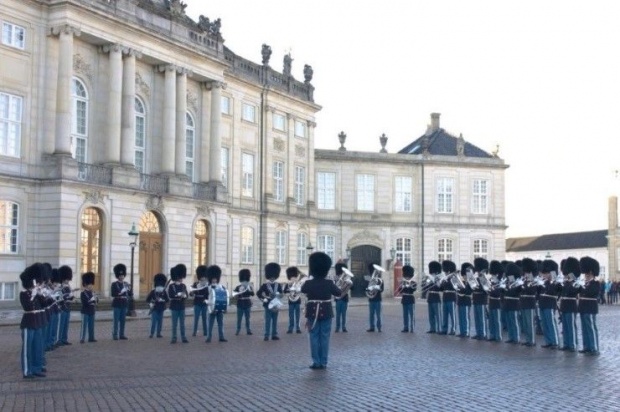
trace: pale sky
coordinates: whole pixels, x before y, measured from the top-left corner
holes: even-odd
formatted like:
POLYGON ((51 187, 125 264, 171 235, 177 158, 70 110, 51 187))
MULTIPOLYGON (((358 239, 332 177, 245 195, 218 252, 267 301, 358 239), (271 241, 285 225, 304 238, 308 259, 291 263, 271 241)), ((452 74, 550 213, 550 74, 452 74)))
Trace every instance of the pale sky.
POLYGON ((293 77, 303 82, 303 64, 310 64, 314 70, 315 102, 324 107, 317 115, 315 148, 338 149, 337 135, 342 129, 347 135, 347 150, 380 151, 379 136, 384 132, 389 138, 386 150, 394 153, 424 133, 431 112, 441 112, 441 127, 490 152, 499 144, 501 157, 511 166, 506 172, 506 205, 507 237, 606 229, 608 196, 620 194, 620 178, 614 178, 614 170, 620 169, 620 23, 620 1, 528 0, 511 1, 481 0, 336 0, 221 0, 215 1, 187 0, 187 14, 196 20, 200 14, 221 20, 225 45, 239 55, 260 64, 262 43, 270 45, 273 51, 269 65, 281 72, 283 55, 291 49, 293 77))

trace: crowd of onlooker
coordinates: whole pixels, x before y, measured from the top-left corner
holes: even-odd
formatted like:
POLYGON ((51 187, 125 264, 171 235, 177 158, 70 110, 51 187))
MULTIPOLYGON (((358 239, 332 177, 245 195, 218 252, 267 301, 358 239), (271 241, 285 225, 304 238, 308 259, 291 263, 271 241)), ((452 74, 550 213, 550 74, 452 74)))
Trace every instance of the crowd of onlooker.
POLYGON ((601 281, 601 289, 599 297, 599 303, 604 304, 617 304, 619 300, 620 286, 620 281, 612 281, 601 281))

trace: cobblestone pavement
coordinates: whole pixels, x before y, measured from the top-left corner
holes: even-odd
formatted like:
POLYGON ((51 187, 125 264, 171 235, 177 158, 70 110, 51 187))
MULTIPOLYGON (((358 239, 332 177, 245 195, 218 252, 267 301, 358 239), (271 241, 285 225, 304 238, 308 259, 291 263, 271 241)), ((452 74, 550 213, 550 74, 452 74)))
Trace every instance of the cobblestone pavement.
POLYGON ((149 322, 146 318, 131 320, 127 325, 128 341, 111 341, 111 322, 101 319, 96 325, 97 343, 78 344, 78 323, 71 323, 70 338, 73 344, 48 353, 48 377, 27 381, 22 379, 19 363, 20 337, 18 326, 0 326, 0 353, 4 360, 0 375, 0 411, 44 410, 87 411, 163 410, 170 411, 214 410, 291 411, 301 410, 394 411, 493 411, 620 410, 617 387, 620 382, 619 307, 602 306, 598 319, 601 347, 600 357, 552 351, 538 347, 533 348, 426 334, 427 314, 425 302, 416 304, 416 333, 402 333, 401 306, 390 298, 384 302, 383 333, 366 333, 368 312, 365 302, 359 301, 349 309, 348 333, 332 334, 329 366, 327 370, 311 371, 307 333, 286 335, 287 311, 281 311, 279 318, 280 341, 263 341, 263 312, 252 312, 253 335, 234 335, 235 314, 225 315, 225 334, 228 342, 205 343, 203 336, 191 337, 192 316, 187 318, 189 344, 169 344, 170 318, 165 319, 163 339, 148 339, 149 322))

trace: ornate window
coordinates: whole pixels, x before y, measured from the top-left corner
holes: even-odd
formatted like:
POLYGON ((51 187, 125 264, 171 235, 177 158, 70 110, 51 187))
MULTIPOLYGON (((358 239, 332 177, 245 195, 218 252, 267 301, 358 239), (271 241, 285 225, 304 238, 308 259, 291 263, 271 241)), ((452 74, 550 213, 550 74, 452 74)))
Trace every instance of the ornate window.
POLYGON ((194 233, 194 243, 193 264, 195 268, 201 265, 206 265, 208 261, 208 223, 204 220, 197 220, 194 233))
POLYGON ((139 226, 139 232, 158 233, 160 232, 160 227, 159 222, 157 218, 154 213, 149 211, 143 214, 140 221, 139 226))
POLYGON ((411 238, 396 238, 396 246, 395 248, 396 252, 395 257, 395 261, 400 260, 403 265, 411 265, 412 259, 412 246, 413 242, 411 238))
POLYGON ((472 210, 474 214, 488 214, 488 195, 489 197, 488 188, 489 183, 488 180, 477 179, 473 181, 472 206, 472 210))
POLYGON ((367 174, 360 174, 356 176, 357 190, 357 210, 362 211, 374 211, 375 176, 367 174))
POLYGON ((72 95, 72 119, 71 123, 72 127, 71 144, 72 156, 78 161, 83 163, 87 162, 88 121, 88 106, 89 102, 87 90, 83 82, 77 78, 73 77, 71 91, 72 95))
POLYGON ((412 177, 398 176, 395 179, 395 190, 394 207, 396 212, 412 212, 412 177))
POLYGON ((249 227, 243 227, 241 233, 241 246, 242 250, 241 263, 244 264, 252 264, 254 260, 254 230, 249 227))
POLYGON ((276 262, 280 264, 286 264, 287 238, 287 231, 281 230, 276 232, 275 243, 276 258, 276 262))
POLYGON ((275 201, 282 202, 284 199, 284 163, 279 161, 275 161, 273 165, 273 182, 274 186, 273 191, 273 197, 275 201))
POLYGON ((0 200, 0 253, 7 254, 14 254, 18 253, 19 237, 19 205, 13 202, 0 200))
POLYGON ((317 250, 326 253, 331 258, 333 263, 337 262, 336 261, 335 256, 335 240, 334 236, 328 235, 319 235, 317 241, 317 250))
POLYGON ((336 174, 327 172, 319 172, 317 175, 317 199, 318 197, 317 208, 325 210, 335 210, 335 194, 336 174))
POLYGON ((186 144, 185 157, 186 175, 189 177, 190 181, 194 181, 194 168, 195 146, 195 126, 194 119, 188 111, 186 114, 186 144))
POLYGON ((454 179, 450 178, 438 178, 437 181, 437 189, 436 193, 437 197, 437 213, 453 213, 453 201, 454 183, 454 179))
POLYGON ((446 260, 453 260, 453 241, 450 239, 444 238, 438 240, 437 247, 437 252, 438 259, 440 263, 446 260))
POLYGON ((298 137, 305 138, 306 136, 306 123, 302 121, 296 120, 295 123, 295 136, 298 137))
POLYGON ((284 115, 276 113, 274 113, 273 116, 273 128, 276 130, 281 131, 285 131, 286 129, 286 119, 284 115))
POLYGON ((295 201, 297 205, 303 206, 305 201, 305 168, 300 166, 295 166, 295 201))
POLYGON ((81 241, 80 248, 81 254, 80 269, 81 273, 92 272, 96 274, 100 274, 101 244, 102 222, 101 216, 99 210, 90 206, 84 210, 81 220, 81 241))
POLYGON ((145 149, 146 127, 146 113, 144 103, 136 96, 134 105, 135 119, 135 131, 134 154, 134 160, 135 168, 141 173, 145 173, 145 149))
POLYGON ((0 93, 0 155, 15 157, 19 157, 20 153, 22 116, 22 103, 23 101, 21 97, 5 93, 0 93))

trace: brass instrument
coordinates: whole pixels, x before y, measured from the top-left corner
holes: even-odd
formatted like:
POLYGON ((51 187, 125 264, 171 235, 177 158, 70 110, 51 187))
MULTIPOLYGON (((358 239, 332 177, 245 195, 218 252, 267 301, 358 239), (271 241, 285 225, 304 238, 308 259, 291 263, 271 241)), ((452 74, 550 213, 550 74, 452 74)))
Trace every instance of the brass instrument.
POLYGON ((477 290, 480 286, 477 281, 477 278, 474 273, 471 269, 468 269, 465 274, 466 278, 466 280, 472 290, 477 290))
POLYGON ((371 298, 375 297, 380 290, 382 285, 383 281, 379 275, 386 270, 376 264, 372 264, 374 269, 365 292, 367 297, 371 298))
MULTIPOLYGON (((560 284, 563 284, 565 280, 564 274, 562 273, 561 273, 554 278, 553 277, 552 275, 552 282, 560 284)), ((554 273, 553 271, 552 273, 554 273)))
POLYGON ((524 285, 524 281, 522 278, 518 278, 508 286, 508 289, 513 289, 524 285))
POLYGON ((458 271, 452 273, 447 276, 446 280, 450 282, 455 290, 457 291, 465 289, 466 287, 460 276, 459 272, 458 271))
POLYGON ((491 282, 487 277, 485 274, 480 274, 478 277, 478 281, 480 285, 480 286, 484 292, 488 292, 491 290, 492 286, 491 282))
POLYGON ((417 286, 416 282, 415 282, 414 278, 406 279, 402 278, 398 287, 394 292, 394 295, 398 295, 397 294, 402 292, 403 289, 407 288, 411 288, 415 285, 417 286))
POLYGON ((422 281, 423 284, 422 289, 423 292, 428 291, 431 287, 435 286, 439 286, 439 282, 441 275, 442 274, 424 274, 424 277, 422 281))
POLYGON ((207 282, 205 283, 198 283, 197 287, 195 288, 188 286, 187 287, 188 292, 190 295, 198 291, 203 290, 209 287, 209 283, 207 282))
POLYGON ((233 291, 232 293, 232 297, 239 295, 248 291, 253 291, 253 283, 251 282, 242 282, 239 287, 239 291, 233 291))
POLYGON ((335 283, 337 287, 341 290, 341 297, 347 294, 351 287, 352 287, 353 283, 352 279, 353 279, 354 275, 348 268, 342 267, 343 274, 337 279, 335 283))
POLYGON ((299 301, 301 294, 301 288, 303 284, 307 279, 307 275, 302 272, 298 272, 297 280, 290 282, 288 286, 289 294, 289 300, 293 302, 299 301))
POLYGON ((573 286, 576 288, 584 288, 585 286, 585 282, 586 282, 584 277, 580 276, 574 283, 573 286))

